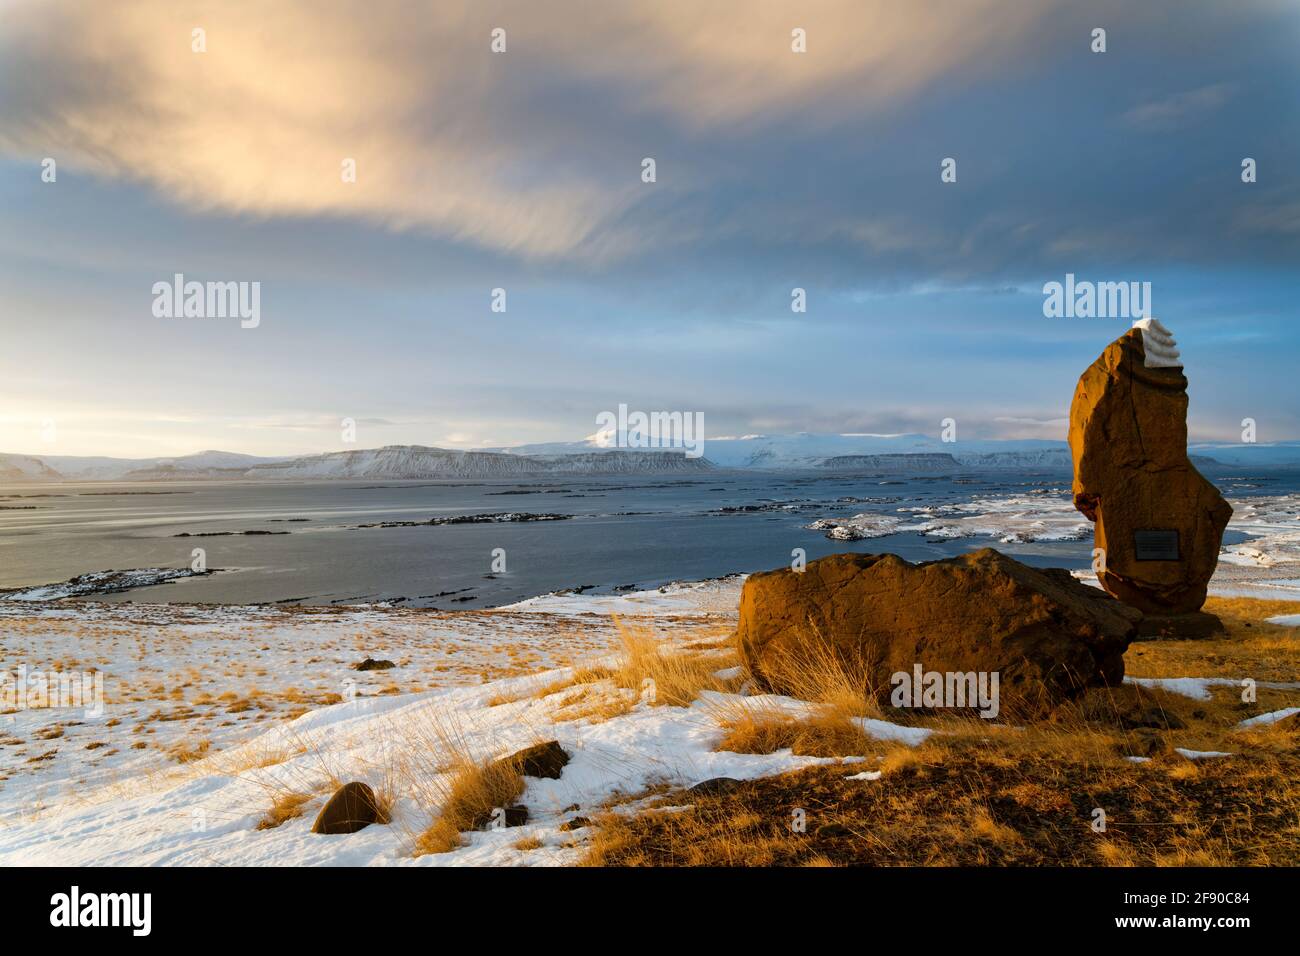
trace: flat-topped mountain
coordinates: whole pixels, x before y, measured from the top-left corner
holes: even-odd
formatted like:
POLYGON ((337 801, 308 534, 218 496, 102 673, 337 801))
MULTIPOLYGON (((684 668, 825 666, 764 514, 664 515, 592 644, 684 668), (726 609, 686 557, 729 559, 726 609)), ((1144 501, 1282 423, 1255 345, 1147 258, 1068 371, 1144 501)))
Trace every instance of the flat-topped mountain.
POLYGON ((624 474, 695 473, 711 470, 714 466, 704 458, 687 458, 684 453, 616 450, 568 455, 533 456, 477 451, 462 451, 420 446, 386 446, 382 448, 330 453, 263 464, 248 470, 243 477, 279 479, 390 479, 506 477, 557 474, 624 474))
POLYGON ((175 458, 145 459, 120 459, 96 457, 47 457, 0 454, 0 481, 41 481, 309 480, 483 478, 545 475, 697 474, 715 468, 705 458, 688 458, 683 452, 627 450, 596 451, 565 455, 524 455, 479 451, 463 451, 421 446, 387 446, 286 458, 270 458, 211 451, 175 458))
POLYGON ((822 469, 860 472, 874 474, 939 474, 952 472, 960 469, 961 465, 951 454, 935 453, 844 455, 827 458, 817 466, 822 469))
MULTIPOLYGON (((920 434, 895 435, 799 434, 767 436, 723 437, 704 441, 702 457, 689 457, 682 448, 626 449, 605 447, 592 440, 547 443, 466 451, 418 445, 397 445, 300 456, 264 457, 213 450, 169 458, 130 459, 106 457, 0 454, 0 481, 117 481, 485 478, 539 475, 697 474, 715 469, 847 471, 887 474, 942 474, 957 471, 1023 471, 1071 473, 1070 451, 1066 442, 1045 440, 964 440, 948 443, 920 434)), ((1238 443, 1191 443, 1188 448, 1196 467, 1300 468, 1300 442, 1238 443)))

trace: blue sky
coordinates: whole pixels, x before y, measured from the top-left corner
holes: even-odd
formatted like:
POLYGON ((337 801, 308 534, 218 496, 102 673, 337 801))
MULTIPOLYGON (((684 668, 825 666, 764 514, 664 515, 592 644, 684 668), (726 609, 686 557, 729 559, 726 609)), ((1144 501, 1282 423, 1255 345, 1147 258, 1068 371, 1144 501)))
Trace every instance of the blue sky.
POLYGON ((704 412, 707 436, 804 431, 933 432, 954 416, 964 437, 1060 437, 1078 373, 1130 323, 1123 319, 1044 318, 1042 284, 1065 278, 1152 282, 1153 312, 1176 333, 1191 383, 1192 437, 1232 439, 1252 416, 1262 441, 1300 437, 1300 172, 1300 5, 1283 2, 1034 3, 969 0, 910 9, 895 3, 572 3, 134 3, 114 4, 8 2, 0 42, 0 450, 50 454, 174 455, 214 447, 265 454, 336 450, 343 417, 358 421, 358 444, 417 443, 469 447, 580 438, 616 406, 704 412), (262 282, 262 321, 155 318, 150 287, 178 271, 192 279, 262 282), (807 289, 808 313, 790 312, 790 289, 807 289), (807 29, 807 54, 789 50, 794 27, 807 29), (357 183, 340 181, 342 158, 357 159, 357 183), (957 183, 939 181, 944 157, 957 159, 957 183), (1257 160, 1258 182, 1241 183, 1242 158, 1257 160), (507 289, 507 313, 489 311, 495 287, 507 289), (41 182, 42 158, 58 161, 57 182, 41 182), (506 53, 488 49, 495 26, 507 30, 506 53), (656 159, 658 182, 640 182, 645 156, 656 159), (1106 53, 1089 51, 1094 27, 1106 29, 1106 53), (205 30, 206 52, 192 51, 194 28, 205 30))

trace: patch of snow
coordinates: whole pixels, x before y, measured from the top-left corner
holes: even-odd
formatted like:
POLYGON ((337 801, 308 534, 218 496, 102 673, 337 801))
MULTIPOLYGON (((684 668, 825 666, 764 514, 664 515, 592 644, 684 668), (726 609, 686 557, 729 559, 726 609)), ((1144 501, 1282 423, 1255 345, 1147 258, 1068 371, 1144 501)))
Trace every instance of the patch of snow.
POLYGON ((1300 712, 1300 707, 1291 707, 1255 716, 1244 720, 1237 724, 1234 729, 1241 730, 1261 726, 1270 725, 1300 712))
POLYGON ((806 526, 810 530, 824 531, 827 539, 849 541, 862 540, 894 534, 899 529, 900 519, 891 516, 869 513, 861 513, 845 519, 824 518, 818 519, 806 526))
POLYGON ((1163 690, 1196 700, 1210 700, 1212 696, 1210 686, 1240 686, 1240 681, 1226 678, 1196 678, 1192 677, 1174 678, 1138 678, 1126 676, 1123 682, 1149 688, 1163 690))
POLYGON ((879 740, 899 742, 912 746, 919 746, 936 731, 928 728, 901 725, 878 719, 858 717, 852 719, 867 735, 879 740))
POLYGON ((739 602, 740 591, 746 575, 735 575, 724 578, 697 582, 675 582, 656 589, 613 594, 597 594, 569 592, 557 592, 527 599, 496 609, 500 611, 526 611, 560 615, 654 614, 659 615, 712 613, 734 615, 739 602))
POLYGON ((980 536, 990 537, 1004 543, 1086 540, 1091 534, 1091 525, 1073 506, 1068 490, 1051 488, 1038 493, 1009 495, 976 495, 969 501, 899 507, 900 517, 875 513, 861 513, 848 518, 824 517, 806 526, 811 530, 824 531, 828 538, 839 540, 860 540, 907 532, 915 532, 931 538, 947 540, 980 536))
POLYGON ((0 592, 0 601, 44 602, 96 594, 117 593, 138 588, 147 587, 193 576, 201 576, 212 572, 200 572, 189 569, 146 568, 120 571, 112 570, 87 573, 60 583, 14 589, 0 592))
MULTIPOLYGON (((1212 696, 1210 687, 1243 687, 1241 679, 1217 677, 1144 678, 1125 676, 1124 682, 1175 693, 1196 700, 1210 700, 1212 696)), ((1275 689, 1290 690, 1300 688, 1300 682, 1287 682, 1257 681, 1254 686, 1275 689)))

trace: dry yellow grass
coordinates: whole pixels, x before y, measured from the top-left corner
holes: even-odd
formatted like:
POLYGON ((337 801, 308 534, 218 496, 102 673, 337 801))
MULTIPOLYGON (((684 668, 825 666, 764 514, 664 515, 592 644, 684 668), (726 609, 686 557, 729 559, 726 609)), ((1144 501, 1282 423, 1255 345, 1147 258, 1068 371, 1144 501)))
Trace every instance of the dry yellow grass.
POLYGON ((311 794, 289 792, 279 795, 274 800, 270 809, 267 814, 258 824, 256 828, 258 831, 276 828, 288 820, 303 816, 303 805, 309 802, 312 798, 311 794))
POLYGON ((608 679, 613 676, 613 671, 605 667, 575 667, 567 677, 550 679, 513 691, 492 696, 487 702, 487 706, 494 707, 529 699, 543 699, 575 686, 594 683, 608 679))
POLYGON ((770 680, 786 689, 790 696, 820 705, 825 712, 847 717, 881 717, 881 712, 867 667, 863 663, 850 661, 834 652, 829 642, 823 639, 814 626, 812 637, 775 658, 768 667, 770 680))
POLYGON ((714 676, 715 672, 731 663, 729 658, 716 654, 700 654, 667 645, 650 628, 626 624, 615 615, 614 620, 619 634, 620 648, 618 661, 610 677, 616 686, 639 692, 643 701, 656 706, 689 706, 705 690, 724 691, 729 689, 728 683, 714 676))
MULTIPOLYGON (((1171 753, 1141 765, 1124 762, 1090 763, 1065 750, 1053 749, 1049 737, 1036 752, 1014 737, 992 737, 980 748, 939 744, 893 750, 878 766, 885 772, 880 781, 847 780, 858 765, 822 767, 746 782, 723 795, 691 796, 692 810, 601 815, 585 863, 589 865, 796 865, 833 863, 880 865, 1295 865, 1300 859, 1300 733, 1288 754, 1238 746, 1238 756, 1192 762, 1171 753), (1105 812, 1106 829, 1099 832, 1093 826, 1098 808, 1105 812)), ((660 798, 663 805, 684 803, 680 792, 660 798)))
POLYGON ((663 638, 648 625, 627 622, 614 615, 618 643, 612 655, 613 663, 575 667, 568 676, 492 697, 488 706, 499 706, 531 698, 545 699, 576 687, 581 691, 558 701, 561 720, 587 719, 602 720, 627 712, 638 700, 654 706, 689 706, 705 690, 732 691, 738 681, 719 678, 714 673, 735 663, 726 637, 717 635, 685 645, 675 644, 663 638), (599 695, 593 687, 606 682, 633 695, 599 695))
POLYGON ((1174 676, 1215 676, 1239 679, 1249 677, 1259 681, 1295 681, 1300 673, 1300 629, 1267 623, 1269 617, 1300 613, 1300 603, 1261 599, 1210 597, 1203 609, 1219 617, 1225 628, 1225 635, 1201 640, 1146 641, 1133 644, 1125 655, 1126 671, 1130 676, 1147 677, 1174 676))
POLYGON ((725 733, 714 750, 739 753, 768 754, 789 748, 794 754, 821 757, 861 756, 881 751, 881 746, 845 715, 833 710, 815 713, 804 718, 794 718, 770 708, 747 704, 743 701, 726 706, 719 714, 719 723, 725 733))
POLYGON ((195 762, 203 759, 208 755, 211 745, 209 740, 201 740, 194 742, 182 739, 167 749, 168 755, 177 762, 183 764, 195 762))
POLYGON ((637 703, 637 694, 623 688, 594 685, 589 685, 578 689, 561 699, 551 717, 556 721, 585 721, 589 723, 600 723, 630 712, 637 703))
POLYGON ((415 855, 449 852, 462 844, 462 832, 481 828, 490 822, 495 811, 513 804, 524 791, 524 780, 516 770, 503 761, 476 762, 465 758, 456 768, 448 785, 440 816, 416 840, 415 855))
MULTIPOLYGON (((1251 701, 1236 684, 1210 688, 1209 700, 1129 685, 1098 691, 1055 711, 1051 719, 1021 727, 992 724, 974 717, 887 715, 935 730, 920 747, 889 745, 845 733, 849 716, 876 716, 866 682, 814 648, 801 661, 788 661, 782 678, 798 686, 798 696, 822 704, 800 720, 746 701, 720 708, 721 749, 759 753, 788 748, 821 756, 876 755, 881 781, 848 780, 861 765, 818 768, 746 782, 728 793, 690 797, 691 810, 659 810, 686 802, 679 791, 663 795, 641 814, 611 813, 598 818, 586 865, 1085 865, 1134 866, 1294 865, 1300 862, 1300 733, 1294 721, 1237 730, 1240 720, 1300 703, 1300 690, 1262 687, 1251 701), (1226 752, 1232 756, 1190 761, 1175 749, 1226 752), (1093 829, 1098 808, 1106 813, 1107 829, 1093 829), (793 827, 796 811, 806 819, 806 828, 793 827)), ((1213 599, 1206 609, 1221 616, 1228 632, 1212 640, 1135 642, 1126 657, 1129 673, 1144 677, 1216 676, 1293 683, 1300 672, 1300 631, 1266 623, 1265 617, 1300 611, 1296 603, 1213 599)))

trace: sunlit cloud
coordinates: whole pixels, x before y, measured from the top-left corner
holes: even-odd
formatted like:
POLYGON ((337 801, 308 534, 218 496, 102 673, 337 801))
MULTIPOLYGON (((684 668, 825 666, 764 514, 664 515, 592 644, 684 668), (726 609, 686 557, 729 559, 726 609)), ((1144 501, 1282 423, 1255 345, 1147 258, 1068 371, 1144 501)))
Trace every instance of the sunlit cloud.
MULTIPOLYGON (((630 144, 613 122, 644 119, 697 129, 718 124, 825 122, 892 102, 940 78, 949 83, 978 56, 985 69, 1052 5, 1038 3, 1032 13, 1010 0, 964 0, 922 10, 882 0, 828 0, 798 8, 779 2, 548 3, 539 5, 447 2, 391 5, 322 3, 306 0, 203 2, 40 0, 9 5, 0 50, 9 91, 0 114, 0 149, 19 156, 56 158, 69 168, 146 184, 187 209, 251 216, 330 216, 358 218, 396 230, 416 230, 527 256, 619 257, 682 225, 649 216, 633 228, 624 214, 647 198, 638 163, 657 146, 652 136, 630 144), (545 84, 570 91, 576 102, 553 131, 536 121, 537 88, 545 84), (507 54, 489 52, 490 29, 507 29, 507 54), (807 30, 809 54, 790 52, 793 28, 807 30), (192 52, 192 30, 204 30, 205 53, 192 52), (355 160, 356 182, 343 181, 344 161, 355 160)), ((851 239, 872 248, 906 248, 911 241, 897 225, 865 223, 851 227, 851 239)), ((660 185, 666 192, 708 189, 708 175, 682 159, 660 185)))

